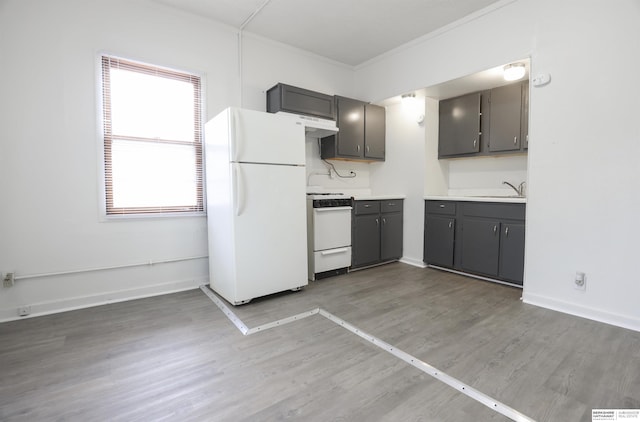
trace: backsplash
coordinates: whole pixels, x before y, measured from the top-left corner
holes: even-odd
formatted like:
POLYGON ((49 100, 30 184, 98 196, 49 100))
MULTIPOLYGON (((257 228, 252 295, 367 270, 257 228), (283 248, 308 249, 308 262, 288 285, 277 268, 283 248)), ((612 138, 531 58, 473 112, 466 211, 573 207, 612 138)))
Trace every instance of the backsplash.
POLYGON ((522 182, 527 180, 527 155, 515 155, 511 156, 483 157, 449 160, 449 185, 448 194, 452 196, 493 195, 508 195, 517 194, 509 187, 502 184, 503 180, 517 186, 522 182))
POLYGON ((369 164, 365 163, 350 161, 333 160, 327 161, 333 165, 338 173, 343 176, 349 176, 352 171, 355 173, 355 177, 348 177, 344 178, 337 176, 335 172, 330 165, 321 160, 318 139, 307 137, 305 142, 306 152, 307 191, 336 191, 341 192, 349 190, 370 190, 369 164))

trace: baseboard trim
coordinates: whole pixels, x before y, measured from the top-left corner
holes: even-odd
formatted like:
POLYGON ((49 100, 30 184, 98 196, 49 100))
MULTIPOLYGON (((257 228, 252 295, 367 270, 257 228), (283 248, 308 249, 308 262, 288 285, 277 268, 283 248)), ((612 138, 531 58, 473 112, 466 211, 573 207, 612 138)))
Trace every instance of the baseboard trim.
POLYGON ((201 285, 209 283, 208 277, 203 278, 183 280, 131 289, 115 291, 88 296, 70 298, 66 299, 30 304, 31 308, 31 313, 26 316, 18 316, 16 308, 6 309, 0 309, 0 323, 58 313, 97 306, 126 301, 162 295, 183 291, 197 289, 201 285))
POLYGON ((426 268, 427 266, 422 260, 418 260, 411 258, 406 257, 402 257, 399 261, 406 264, 411 265, 415 267, 422 268, 426 268))
POLYGON ((640 332, 640 319, 630 317, 592 308, 586 307, 572 303, 559 300, 545 296, 528 293, 524 290, 522 299, 524 303, 533 305, 571 315, 615 326, 640 332))

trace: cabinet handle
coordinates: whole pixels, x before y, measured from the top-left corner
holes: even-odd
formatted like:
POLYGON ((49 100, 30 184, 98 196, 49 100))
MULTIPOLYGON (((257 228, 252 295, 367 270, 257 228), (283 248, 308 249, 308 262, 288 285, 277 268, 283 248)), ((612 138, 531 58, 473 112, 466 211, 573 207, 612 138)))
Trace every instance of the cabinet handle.
POLYGON ((372 206, 369 204, 365 204, 364 206, 365 208, 369 208, 372 206))
POLYGON ((370 150, 370 148, 368 144, 366 147, 367 154, 370 150))
POLYGON ((360 145, 357 145, 357 152, 360 152, 360 145))
POLYGON ((451 229, 452 229, 453 223, 452 225, 452 221, 449 221, 448 228, 451 229))
POLYGON ((439 207, 441 208, 445 208, 445 205, 444 204, 440 204, 439 207))
POLYGON ((526 138, 526 142, 529 142, 529 136, 527 133, 526 138))
POLYGON ((517 136, 515 136, 514 139, 513 143, 514 141, 514 145, 518 144, 517 143, 517 136))
POLYGON ((505 236, 507 236, 508 238, 509 229, 508 225, 505 229, 505 236))
POLYGON ((376 220, 375 219, 377 225, 379 225, 379 220, 377 217, 376 220))
POLYGON ((477 140, 475 137, 473 140, 473 147, 475 148, 477 144, 477 140))
POLYGON ((391 206, 395 206, 395 203, 391 202, 390 202, 386 205, 391 206))
POLYGON ((386 218, 382 218, 382 221, 383 225, 386 225, 386 218))
POLYGON ((497 232, 497 225, 494 225, 493 230, 494 236, 497 232))

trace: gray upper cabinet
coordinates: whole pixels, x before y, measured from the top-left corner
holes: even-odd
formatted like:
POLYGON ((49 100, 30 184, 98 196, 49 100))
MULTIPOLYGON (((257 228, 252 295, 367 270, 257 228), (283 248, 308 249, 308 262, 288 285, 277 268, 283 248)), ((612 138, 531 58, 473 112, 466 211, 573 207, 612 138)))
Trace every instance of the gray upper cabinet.
POLYGON ((335 104, 333 96, 289 85, 279 83, 267 91, 267 112, 274 113, 281 111, 297 114, 302 114, 326 119, 335 120, 335 104))
POLYGON ((340 158, 344 159, 370 161, 384 161, 385 155, 385 108, 369 104, 362 101, 339 96, 335 96, 336 106, 338 133, 321 139, 321 157, 325 159, 340 158))
POLYGON ((521 125, 521 133, 522 145, 523 149, 528 149, 528 145, 529 137, 528 133, 529 115, 529 82, 527 81, 522 84, 522 102, 521 125))
POLYGON ((528 114, 529 110, 528 89, 528 80, 488 90, 440 101, 439 122, 439 158, 494 155, 526 151, 528 147, 528 114))
POLYGON ((371 159, 384 160, 385 156, 386 113, 384 107, 371 104, 365 104, 365 123, 364 156, 371 159))
POLYGON ((480 141, 481 129, 480 125, 481 109, 481 93, 474 93, 458 97, 440 101, 439 106, 439 148, 438 152, 439 158, 453 156, 476 153, 480 151, 480 141))
POLYGON ((521 129, 522 107, 522 84, 512 84, 490 90, 490 106, 491 107, 490 120, 489 152, 510 151, 517 151, 521 149, 522 133, 521 129))

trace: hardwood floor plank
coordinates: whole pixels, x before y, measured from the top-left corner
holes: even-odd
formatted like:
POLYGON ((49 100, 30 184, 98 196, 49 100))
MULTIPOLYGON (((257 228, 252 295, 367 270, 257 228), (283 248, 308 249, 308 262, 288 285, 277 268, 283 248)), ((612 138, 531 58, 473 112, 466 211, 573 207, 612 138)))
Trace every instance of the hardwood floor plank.
MULTIPOLYGON (((275 420, 504 421, 505 417, 430 377, 317 315, 252 336, 243 336, 202 292, 197 290, 0 324, 0 421, 96 420, 129 421, 275 420)), ((421 269, 397 263, 313 282, 300 292, 270 296, 233 309, 250 328, 320 307, 539 421, 589 421, 592 408, 640 408, 640 333, 550 311, 521 303, 520 290, 430 269, 421 269)))

